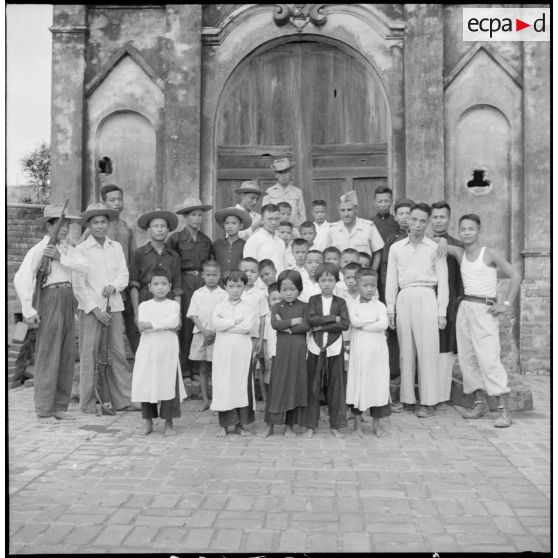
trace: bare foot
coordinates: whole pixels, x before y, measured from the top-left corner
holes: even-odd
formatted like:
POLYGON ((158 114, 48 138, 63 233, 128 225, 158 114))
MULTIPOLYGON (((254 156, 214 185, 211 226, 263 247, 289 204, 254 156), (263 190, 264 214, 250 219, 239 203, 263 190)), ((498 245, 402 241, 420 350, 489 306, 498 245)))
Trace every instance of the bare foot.
POLYGON ((387 435, 387 433, 383 428, 382 426, 378 426, 374 428, 373 429, 373 433, 378 437, 383 437, 387 435))
POLYGON ((293 431, 292 427, 286 426, 285 429, 284 436, 288 438, 295 437, 298 435, 293 431))
POLYGON ((177 433, 176 432, 173 427, 169 427, 165 426, 163 435, 165 436, 163 437, 169 437, 176 436, 177 433))
POLYGON ((361 418, 362 422, 363 422, 367 423, 372 422, 372 417, 371 417, 367 415, 363 414, 361 418))
POLYGON ((145 423, 144 434, 145 435, 149 435, 153 430, 153 423, 151 419, 146 419, 145 423))
POLYGON ((203 412, 209 409, 210 408, 210 404, 208 400, 204 400, 201 405, 198 409, 198 412, 203 412))
POLYGON ((273 435, 274 430, 274 426, 272 425, 268 425, 264 431, 258 435, 261 438, 266 438, 272 435, 273 435))
POLYGON ((355 429, 355 433, 359 438, 363 438, 364 436, 362 429, 360 427, 355 429))
POLYGON ((218 437, 226 437, 227 435, 227 428, 225 427, 220 427, 220 428, 217 434, 215 435, 218 437))
POLYGON ((245 430, 242 426, 243 425, 238 424, 235 428, 235 432, 239 435, 245 437, 250 435, 251 433, 245 430))
POLYGON ((53 416, 37 416, 38 422, 42 424, 56 424, 57 422, 55 417, 53 416))
POLYGON ((84 409, 82 409, 81 412, 85 414, 97 414, 97 411, 96 406, 91 406, 84 409))
POLYGON ((346 436, 338 430, 340 429, 332 428, 330 430, 333 435, 337 438, 342 439, 346 436))
MULTIPOLYGON (((314 433, 314 429, 310 428, 306 428, 308 429, 302 434, 302 437, 306 438, 310 438, 313 437, 314 433)), ((287 435, 286 432, 285 435, 287 435)))
POLYGON ((62 411, 56 411, 53 415, 56 419, 61 420, 67 420, 74 421, 75 417, 69 413, 62 411))

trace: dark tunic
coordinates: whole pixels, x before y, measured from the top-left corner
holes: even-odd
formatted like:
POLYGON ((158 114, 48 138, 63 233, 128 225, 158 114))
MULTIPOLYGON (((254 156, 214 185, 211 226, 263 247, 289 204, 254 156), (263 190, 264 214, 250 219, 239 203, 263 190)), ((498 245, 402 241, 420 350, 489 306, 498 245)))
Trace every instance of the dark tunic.
POLYGON ((226 239, 219 239, 214 242, 213 247, 216 261, 219 263, 222 275, 227 271, 238 269, 238 266, 243 256, 243 251, 245 243, 245 240, 239 239, 235 240, 232 244, 226 239))
POLYGON ((393 215, 389 214, 378 214, 372 218, 372 222, 374 223, 380 234, 384 243, 393 234, 397 233, 399 230, 399 226, 393 215))
MULTIPOLYGON (((274 305, 271 310, 271 325, 277 332, 276 356, 273 360, 266 411, 266 421, 270 424, 279 424, 283 422, 279 417, 271 415, 282 415, 286 412, 299 408, 306 407, 308 386, 307 381, 306 356, 307 350, 306 333, 310 328, 305 318, 306 314, 306 304, 298 299, 291 303, 283 301, 274 305), (303 323, 294 326, 290 326, 292 318, 303 318, 303 323), (285 332, 289 328, 291 333, 285 332)), ((298 422, 303 421, 300 414, 298 422)))
POLYGON ((139 303, 152 299, 152 295, 149 291, 148 287, 150 276, 154 269, 160 266, 167 269, 171 277, 172 284, 172 288, 167 297, 173 299, 178 296, 182 296, 180 263, 180 259, 177 253, 166 245, 160 255, 150 242, 133 251, 130 263, 130 270, 129 285, 136 287, 139 291, 139 303))

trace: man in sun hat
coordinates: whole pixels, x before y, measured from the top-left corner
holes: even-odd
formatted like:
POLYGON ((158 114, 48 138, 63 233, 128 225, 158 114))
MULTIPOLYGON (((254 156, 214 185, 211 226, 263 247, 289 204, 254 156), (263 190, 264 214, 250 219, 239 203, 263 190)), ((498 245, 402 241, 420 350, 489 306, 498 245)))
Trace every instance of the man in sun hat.
POLYGON ((180 258, 175 250, 169 247, 165 242, 170 231, 174 231, 178 225, 178 219, 177 215, 169 211, 157 209, 139 216, 137 223, 139 228, 148 231, 150 238, 149 242, 135 250, 130 259, 130 267, 129 288, 135 319, 137 323, 139 303, 152 299, 152 295, 148 287, 152 272, 159 267, 166 268, 171 278, 172 288, 167 296, 180 304, 182 294, 180 258))
POLYGON ((255 211, 256 206, 258 202, 264 194, 264 193, 258 186, 257 182, 250 180, 241 183, 240 187, 233 190, 235 194, 240 195, 240 201, 235 207, 240 210, 247 211, 251 219, 251 225, 247 227, 243 227, 239 234, 239 238, 246 241, 254 232, 262 226, 261 215, 255 211))
POLYGON ((96 413, 95 376, 95 362, 103 326, 108 327, 108 347, 110 363, 108 381, 115 410, 139 410, 139 407, 130 404, 132 372, 125 354, 123 316, 124 304, 120 293, 128 286, 129 275, 123 249, 120 243, 107 236, 110 222, 118 219, 118 211, 108 208, 101 202, 89 206, 81 215, 81 224, 88 227, 90 236, 75 248, 87 262, 86 272, 73 272, 73 289, 78 303, 80 330, 80 408, 82 412, 90 414, 96 413), (110 304, 110 311, 106 310, 110 304))
POLYGON ((180 349, 180 360, 183 377, 191 376, 195 364, 188 359, 193 332, 194 324, 187 316, 188 309, 193 292, 203 285, 203 280, 201 276, 203 263, 208 260, 213 258, 213 250, 210 238, 200 230, 204 213, 212 209, 211 205, 203 204, 199 198, 190 196, 176 209, 175 213, 183 215, 185 224, 183 229, 170 235, 167 241, 167 245, 179 254, 181 262, 181 287, 183 291, 181 307, 182 327, 179 333, 180 349))
POLYGON ((34 399, 35 411, 40 421, 52 423, 57 420, 74 420, 73 416, 66 412, 70 401, 74 373, 75 355, 75 337, 74 298, 72 290, 72 271, 86 271, 86 262, 68 242, 69 224, 78 220, 77 216, 65 215, 57 235, 56 244, 48 245, 54 228, 59 220, 63 208, 61 204, 52 204, 44 207, 43 216, 36 221, 46 227, 46 235, 28 251, 14 277, 14 285, 21 304, 24 321, 29 324, 38 325, 34 380, 34 399), (42 287, 40 300, 38 308, 32 307, 37 273, 44 255, 49 259, 49 269, 42 287))
POLYGON ((292 208, 292 223, 297 228, 302 222, 306 221, 306 211, 302 191, 291 183, 292 174, 290 170, 294 167, 294 163, 285 158, 275 160, 271 166, 277 181, 274 185, 268 188, 267 192, 262 201, 262 205, 271 204, 276 205, 281 202, 288 202, 292 208))
POLYGON ((238 265, 242 259, 245 240, 240 237, 240 233, 250 228, 252 221, 250 214, 237 206, 220 209, 215 212, 215 219, 224 232, 225 238, 219 238, 213 244, 215 258, 219 264, 221 271, 221 277, 227 271, 238 269, 238 265))

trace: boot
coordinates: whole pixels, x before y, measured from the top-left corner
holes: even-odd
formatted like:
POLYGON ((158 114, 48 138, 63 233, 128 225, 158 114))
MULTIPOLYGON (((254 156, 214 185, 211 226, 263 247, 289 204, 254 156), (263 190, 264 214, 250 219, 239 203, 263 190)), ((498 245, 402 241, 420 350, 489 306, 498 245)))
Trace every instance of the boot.
POLYGON ((509 394, 504 394, 496 397, 498 408, 497 406, 498 415, 493 426, 503 428, 511 426, 512 420, 511 415, 509 411, 509 394))
POLYGON ((476 390, 474 393, 474 406, 463 414, 463 417, 467 419, 477 419, 483 416, 489 412, 489 409, 484 392, 481 390, 476 390))

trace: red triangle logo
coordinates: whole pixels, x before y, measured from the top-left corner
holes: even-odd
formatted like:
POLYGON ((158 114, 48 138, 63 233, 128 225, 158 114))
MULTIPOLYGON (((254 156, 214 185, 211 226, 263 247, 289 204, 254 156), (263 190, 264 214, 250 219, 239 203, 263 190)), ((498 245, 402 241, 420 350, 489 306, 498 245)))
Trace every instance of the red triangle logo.
POLYGON ((531 25, 521 20, 516 18, 516 31, 520 31, 530 26, 531 25))

